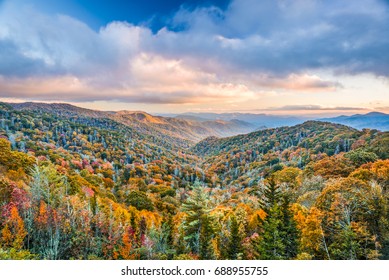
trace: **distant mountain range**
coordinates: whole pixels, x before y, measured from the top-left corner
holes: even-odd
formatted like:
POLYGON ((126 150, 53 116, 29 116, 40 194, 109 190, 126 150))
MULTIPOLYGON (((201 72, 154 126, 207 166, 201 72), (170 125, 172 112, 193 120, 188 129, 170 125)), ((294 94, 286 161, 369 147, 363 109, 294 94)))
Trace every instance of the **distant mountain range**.
POLYGON ((258 129, 269 128, 273 128, 283 126, 291 126, 302 123, 308 119, 308 118, 292 116, 271 115, 265 114, 239 113, 223 113, 219 114, 215 113, 198 113, 188 112, 180 115, 176 115, 173 117, 180 118, 184 118, 186 119, 191 118, 197 120, 222 120, 226 121, 239 120, 254 125, 258 129))
POLYGON ((366 114, 358 114, 350 116, 341 116, 330 118, 318 118, 320 119, 292 116, 286 116, 262 114, 236 113, 225 113, 221 114, 211 113, 187 113, 175 116, 177 118, 191 119, 204 121, 205 120, 226 120, 224 121, 240 120, 253 125, 259 130, 266 128, 274 128, 284 126, 291 126, 303 123, 308 120, 315 120, 336 123, 346 125, 360 130, 365 128, 376 129, 383 131, 389 131, 389 114, 378 112, 371 112, 366 114))
POLYGON ((134 128, 140 132, 145 133, 168 135, 185 140, 189 140, 195 142, 197 142, 209 136, 226 137, 241 134, 245 134, 255 130, 255 126, 240 120, 233 120, 229 121, 217 120, 202 121, 168 117, 154 116, 144 112, 119 111, 110 115, 110 118, 134 128))
POLYGON ((162 138, 185 147, 190 144, 197 142, 209 136, 226 137, 241 134, 245 134, 257 130, 256 125, 240 120, 208 120, 210 119, 199 120, 195 118, 174 118, 170 117, 154 116, 145 112, 139 111, 117 111, 119 112, 93 110, 82 108, 68 104, 58 103, 51 104, 27 102, 25 103, 5 103, 9 106, 16 110, 25 111, 35 111, 51 113, 68 118, 82 118, 84 117, 102 119, 110 119, 116 121, 132 128, 138 132, 144 134, 162 138))
POLYGON ((378 112, 372 112, 365 114, 358 114, 350 116, 344 116, 344 115, 332 118, 323 118, 318 120, 324 121, 346 125, 357 129, 361 129, 365 128, 376 129, 383 131, 389 131, 389 114, 378 112))
MULTIPOLYGON (((140 111, 106 111, 92 110, 78 107, 68 104, 56 103, 52 104, 27 102, 28 103, 1 103, 5 106, 11 107, 15 110, 22 111, 35 111, 51 113, 67 118, 83 118, 106 119, 112 120, 125 125, 140 133, 165 140, 181 147, 188 147, 208 137, 212 136, 221 138, 240 134, 244 134, 269 128, 298 125, 308 120, 307 118, 292 116, 286 116, 262 114, 240 113, 225 113, 221 114, 211 113, 188 113, 177 115, 171 115, 156 116, 140 111)), ((332 118, 328 118, 316 119, 319 121, 331 122, 346 125, 360 130, 364 128, 377 129, 383 131, 389 131, 389 115, 377 112, 372 112, 364 115, 341 116, 332 118)))

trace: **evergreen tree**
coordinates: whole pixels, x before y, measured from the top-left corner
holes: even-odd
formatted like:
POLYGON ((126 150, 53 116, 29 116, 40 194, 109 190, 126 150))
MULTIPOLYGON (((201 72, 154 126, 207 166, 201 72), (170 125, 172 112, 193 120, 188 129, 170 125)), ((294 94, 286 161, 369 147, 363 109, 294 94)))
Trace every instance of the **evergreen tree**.
POLYGON ((166 232, 166 242, 169 248, 170 246, 170 249, 173 245, 174 240, 173 233, 174 224, 173 223, 173 219, 171 215, 168 215, 168 218, 163 222, 162 229, 163 227, 165 234, 166 232))
POLYGON ((212 245, 212 238, 214 234, 213 220, 211 215, 204 214, 201 218, 201 227, 199 239, 199 254, 201 259, 206 260, 213 259, 214 257, 212 245))
POLYGON ((258 249, 261 259, 276 260, 285 259, 286 257, 285 251, 286 246, 285 237, 285 232, 283 232, 283 217, 282 212, 278 204, 275 204, 268 212, 263 225, 263 230, 262 237, 258 245, 258 249))
POLYGON ((288 194, 282 193, 272 177, 269 179, 262 193, 263 193, 261 204, 267 215, 264 221, 262 231, 262 236, 260 242, 256 245, 261 259, 292 259, 296 257, 298 253, 298 231, 292 214, 290 210, 290 203, 288 194))
POLYGON ((270 210, 274 205, 279 203, 281 199, 281 191, 277 185, 273 177, 271 177, 267 179, 263 189, 260 192, 260 206, 267 214, 270 210))
POLYGON ((204 227, 202 237, 202 244, 207 243, 209 237, 205 238, 205 234, 210 231, 208 223, 210 222, 208 217, 210 209, 208 196, 205 192, 204 188, 200 186, 200 185, 197 181, 193 187, 191 195, 188 198, 182 205, 182 211, 186 213, 186 217, 182 224, 184 235, 184 239, 189 246, 192 252, 198 254, 200 251, 200 234, 202 231, 203 225, 204 227))
POLYGON ((239 255, 242 251, 242 247, 241 245, 242 239, 239 233, 239 224, 237 220, 235 215, 233 215, 230 219, 230 233, 228 251, 228 258, 233 260, 238 258, 239 255))
POLYGON ((293 214, 290 209, 290 204, 288 196, 284 196, 281 207, 282 215, 282 229, 284 237, 285 255, 286 259, 292 259, 296 257, 298 253, 299 243, 299 233, 296 222, 293 217, 293 214))

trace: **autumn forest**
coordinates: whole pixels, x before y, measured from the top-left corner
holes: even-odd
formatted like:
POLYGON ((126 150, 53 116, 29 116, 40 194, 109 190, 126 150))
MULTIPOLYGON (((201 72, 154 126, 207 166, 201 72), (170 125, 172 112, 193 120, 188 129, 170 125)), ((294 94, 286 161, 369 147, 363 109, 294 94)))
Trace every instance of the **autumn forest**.
POLYGON ((183 137, 184 129, 194 122, 157 119, 139 113, 123 112, 119 114, 88 110, 63 104, 58 105, 27 104, 23 105, 0 103, 0 259, 97 260, 125 259, 182 260, 213 259, 274 260, 389 259, 389 133, 371 129, 358 130, 344 125, 309 120, 299 125, 259 130, 246 134, 228 137, 203 137, 190 135, 195 128, 188 129, 188 135, 183 137))

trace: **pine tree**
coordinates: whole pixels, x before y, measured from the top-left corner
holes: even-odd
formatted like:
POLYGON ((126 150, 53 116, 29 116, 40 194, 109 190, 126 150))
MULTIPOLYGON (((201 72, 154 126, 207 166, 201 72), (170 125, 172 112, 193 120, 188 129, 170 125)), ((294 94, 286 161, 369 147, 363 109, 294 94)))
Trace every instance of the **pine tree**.
POLYGON ((213 259, 214 257, 212 245, 212 238, 214 234, 213 220, 211 215, 204 214, 201 218, 201 227, 199 239, 199 254, 201 259, 206 260, 213 259))
POLYGON ((164 230, 166 237, 166 242, 169 248, 172 248, 173 246, 174 241, 173 232, 173 228, 174 228, 172 215, 168 215, 167 219, 163 222, 162 227, 164 230))
POLYGON ((171 215, 167 215, 169 216, 164 218, 160 229, 153 228, 149 231, 148 235, 151 239, 153 243, 153 250, 155 255, 157 259, 172 259, 175 254, 175 250, 173 248, 174 239, 173 234, 173 220, 171 215))
POLYGON ((282 215, 282 231, 284 236, 285 254, 286 259, 292 259, 296 257, 298 253, 299 243, 299 232, 297 228, 297 224, 290 209, 290 204, 288 196, 284 196, 281 207, 282 215))
POLYGON ((258 250, 260 254, 260 259, 276 260, 285 259, 286 257, 285 251, 286 247, 285 242, 285 234, 283 231, 283 217, 282 212, 279 206, 276 203, 268 212, 263 225, 263 230, 262 237, 258 245, 258 250))
POLYGON ((260 205, 261 207, 267 214, 274 205, 279 203, 281 199, 281 192, 275 181, 273 177, 271 177, 267 179, 263 189, 261 190, 260 195, 260 200, 261 198, 260 205))
POLYGON ((239 233, 239 224, 234 214, 230 219, 230 233, 228 251, 228 258, 232 260, 233 260, 237 259, 239 255, 242 251, 242 247, 241 245, 242 239, 239 233))
POLYGON ((260 241, 257 246, 258 251, 260 254, 260 258, 265 259, 292 259, 296 257, 298 253, 298 236, 299 238, 297 227, 290 209, 290 203, 288 195, 281 192, 273 178, 270 178, 265 186, 261 203, 263 209, 267 214, 262 227, 262 235, 260 241))
MULTIPOLYGON (((182 204, 182 211, 186 213, 186 217, 183 222, 182 226, 185 235, 184 238, 193 253, 198 254, 200 251, 200 235, 204 222, 208 224, 208 216, 210 211, 208 195, 205 192, 204 188, 200 186, 197 181, 194 186, 191 194, 186 201, 182 204)), ((206 228, 209 225, 205 224, 206 228)), ((205 232, 203 232, 203 237, 204 237, 205 232)), ((204 229, 203 231, 205 231, 209 229, 204 229)), ((205 241, 204 238, 202 244, 205 241)))

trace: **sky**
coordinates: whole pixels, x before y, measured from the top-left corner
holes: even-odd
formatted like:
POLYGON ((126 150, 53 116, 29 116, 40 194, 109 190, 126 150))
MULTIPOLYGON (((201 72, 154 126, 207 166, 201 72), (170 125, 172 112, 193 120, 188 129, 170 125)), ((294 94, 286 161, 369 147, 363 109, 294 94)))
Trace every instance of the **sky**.
POLYGON ((8 102, 64 102, 83 107, 102 110, 141 110, 153 113, 212 112, 241 112, 295 115, 324 116, 379 111, 389 113, 389 0, 203 0, 171 1, 149 0, 138 1, 68 0, 0 0, 0 100, 8 102))

